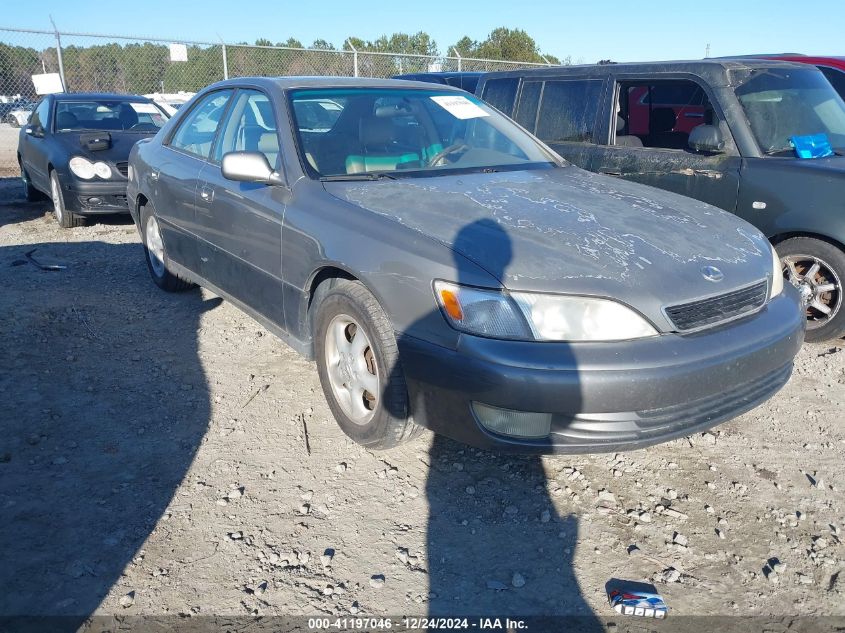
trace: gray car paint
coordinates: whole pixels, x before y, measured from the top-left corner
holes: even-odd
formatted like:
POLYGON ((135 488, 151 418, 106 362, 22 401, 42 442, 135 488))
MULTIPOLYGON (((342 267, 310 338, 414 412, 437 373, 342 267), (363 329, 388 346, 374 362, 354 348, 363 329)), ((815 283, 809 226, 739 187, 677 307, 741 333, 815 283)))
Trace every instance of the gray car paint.
MULTIPOLYGON (((436 307, 432 279, 458 280, 467 285, 618 297, 649 317, 664 331, 670 326, 660 312, 662 306, 724 292, 771 276, 771 253, 763 235, 742 220, 709 206, 657 190, 586 172, 575 167, 364 182, 322 182, 308 178, 295 148, 285 91, 292 88, 326 86, 411 87, 431 90, 431 85, 391 80, 280 78, 245 78, 214 85, 261 89, 271 97, 277 119, 284 185, 252 189, 249 196, 236 194, 243 185, 201 176, 217 173, 212 165, 199 167, 195 179, 236 198, 253 213, 266 217, 274 203, 281 233, 280 273, 261 255, 267 240, 240 241, 235 249, 230 240, 199 239, 202 212, 183 204, 184 221, 177 226, 164 211, 174 200, 154 177, 165 161, 180 161, 179 154, 161 144, 204 92, 199 93, 149 142, 136 144, 131 156, 130 209, 137 224, 143 200, 157 211, 174 270, 224 295, 309 358, 312 353, 310 303, 326 273, 355 276, 365 284, 389 315, 403 350, 422 342, 430 347, 407 356, 423 363, 405 368, 411 378, 436 372, 438 350, 452 350, 453 355, 472 348, 472 338, 451 329, 436 307), (513 258, 503 274, 494 274, 502 266, 501 255, 481 244, 457 248, 455 234, 475 220, 493 218, 512 243, 513 258), (201 262, 190 265, 181 250, 170 251, 178 233, 180 241, 198 244, 201 262), (704 279, 698 268, 715 263, 727 274, 718 286, 704 279), (226 267, 238 265, 241 285, 223 287, 226 267), (282 317, 261 307, 268 298, 281 308, 282 317), (260 281, 268 277, 278 278, 277 286, 260 281), (261 209, 250 195, 263 196, 261 209), (230 252, 220 252, 228 242, 230 252)), ((788 291, 778 302, 778 310, 796 314, 744 347, 728 325, 698 337, 668 335, 674 344, 662 346, 663 336, 645 340, 638 354, 665 355, 651 374, 659 381, 660 367, 677 363, 686 350, 697 350, 694 372, 703 390, 709 382, 701 377, 719 370, 718 346, 731 342, 723 362, 741 370, 732 377, 739 384, 775 366, 789 366, 802 340, 795 292, 788 291)), ((519 353, 506 362, 511 368, 531 366, 530 351, 544 344, 490 342, 519 353)), ((432 392, 420 382, 409 386, 413 400, 421 405, 414 415, 421 424, 437 426, 425 417, 425 404, 432 392)), ((586 361, 590 346, 558 344, 558 363, 573 356, 566 348, 579 348, 586 361)), ((467 409, 453 410, 455 426, 475 425, 467 409)), ((604 350, 616 359, 627 344, 604 350)), ((198 207, 197 190, 182 193, 198 207)), ((568 367, 566 376, 577 375, 577 367, 568 367)), ((483 443, 477 433, 466 440, 483 443)), ((659 389, 650 399, 660 401, 659 389)))

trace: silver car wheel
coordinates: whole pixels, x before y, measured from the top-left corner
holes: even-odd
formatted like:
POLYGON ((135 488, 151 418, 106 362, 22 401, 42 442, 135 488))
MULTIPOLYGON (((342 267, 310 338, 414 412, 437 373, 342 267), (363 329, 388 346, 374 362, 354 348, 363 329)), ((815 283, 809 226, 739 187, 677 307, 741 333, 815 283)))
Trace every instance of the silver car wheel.
POLYGON ((51 196, 54 207, 54 211, 57 221, 62 225, 64 211, 57 178, 53 177, 51 179, 51 196))
POLYGON ((363 328, 350 316, 339 313, 330 323, 326 331, 325 350, 325 357, 327 372, 333 395, 345 414, 356 424, 366 424, 373 416, 378 405, 379 393, 379 371, 369 338, 363 328))
POLYGON ((154 215, 150 215, 146 223, 145 232, 145 240, 150 264, 156 276, 160 278, 164 277, 166 270, 164 262, 164 247, 158 223, 154 215))
POLYGON ((838 313, 842 303, 842 283, 833 268, 823 260, 818 257, 810 255, 790 255, 782 258, 785 278, 799 291, 803 305, 806 310, 808 319, 807 328, 813 328, 822 327, 838 313))

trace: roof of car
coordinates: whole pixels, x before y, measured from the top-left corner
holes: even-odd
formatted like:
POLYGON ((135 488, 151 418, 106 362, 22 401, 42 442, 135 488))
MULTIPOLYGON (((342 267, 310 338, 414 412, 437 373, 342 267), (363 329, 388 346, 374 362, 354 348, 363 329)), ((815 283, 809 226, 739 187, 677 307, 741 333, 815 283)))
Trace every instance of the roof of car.
POLYGON ((280 89, 303 88, 349 88, 353 87, 366 88, 399 88, 403 87, 444 90, 463 92, 460 88, 448 86, 441 86, 433 87, 432 83, 406 80, 345 77, 279 76, 281 77, 242 77, 223 81, 213 85, 220 86, 247 84, 268 86, 272 85, 280 89))
POLYGON ((421 76, 446 77, 467 76, 465 77, 478 76, 485 74, 481 71, 439 71, 437 72, 427 72, 407 73, 396 75, 393 78, 398 79, 421 76))
POLYGON ((533 69, 526 69, 485 73, 481 80, 489 80, 493 78, 519 76, 546 77, 560 75, 562 71, 566 73, 598 75, 625 73, 682 72, 694 72, 715 83, 716 78, 731 70, 752 70, 758 68, 767 68, 788 66, 801 67, 802 65, 792 62, 756 58, 728 59, 707 58, 709 59, 642 62, 633 62, 585 65, 555 66, 533 69))
POLYGON ((77 93, 68 92, 64 93, 55 93, 51 95, 57 99, 66 100, 113 100, 139 102, 147 102, 151 99, 138 95, 129 94, 107 93, 83 92, 77 93))

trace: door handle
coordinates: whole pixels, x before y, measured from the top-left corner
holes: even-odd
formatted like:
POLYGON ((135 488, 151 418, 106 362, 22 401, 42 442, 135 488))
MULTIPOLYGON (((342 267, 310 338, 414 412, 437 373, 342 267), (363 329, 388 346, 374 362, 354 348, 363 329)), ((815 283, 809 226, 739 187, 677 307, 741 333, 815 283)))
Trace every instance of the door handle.
POLYGON ((203 186, 200 191, 200 195, 203 201, 210 203, 213 201, 214 193, 213 188, 203 186))
POLYGON ((150 179, 153 181, 158 181, 159 179, 159 171, 153 171, 151 172, 150 173, 150 179))

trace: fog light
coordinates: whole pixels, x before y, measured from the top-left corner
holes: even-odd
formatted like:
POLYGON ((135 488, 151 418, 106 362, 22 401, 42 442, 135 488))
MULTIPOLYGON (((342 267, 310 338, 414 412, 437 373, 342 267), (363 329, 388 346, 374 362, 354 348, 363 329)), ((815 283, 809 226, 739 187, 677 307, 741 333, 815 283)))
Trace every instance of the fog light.
POLYGON ((545 438, 550 432, 552 413, 525 412, 494 407, 477 402, 472 402, 472 408, 477 419, 486 429, 492 432, 513 437, 526 438, 545 438))
POLYGON ((97 206, 101 204, 102 203, 102 199, 98 197, 90 197, 88 198, 87 199, 87 204, 91 206, 97 206))

